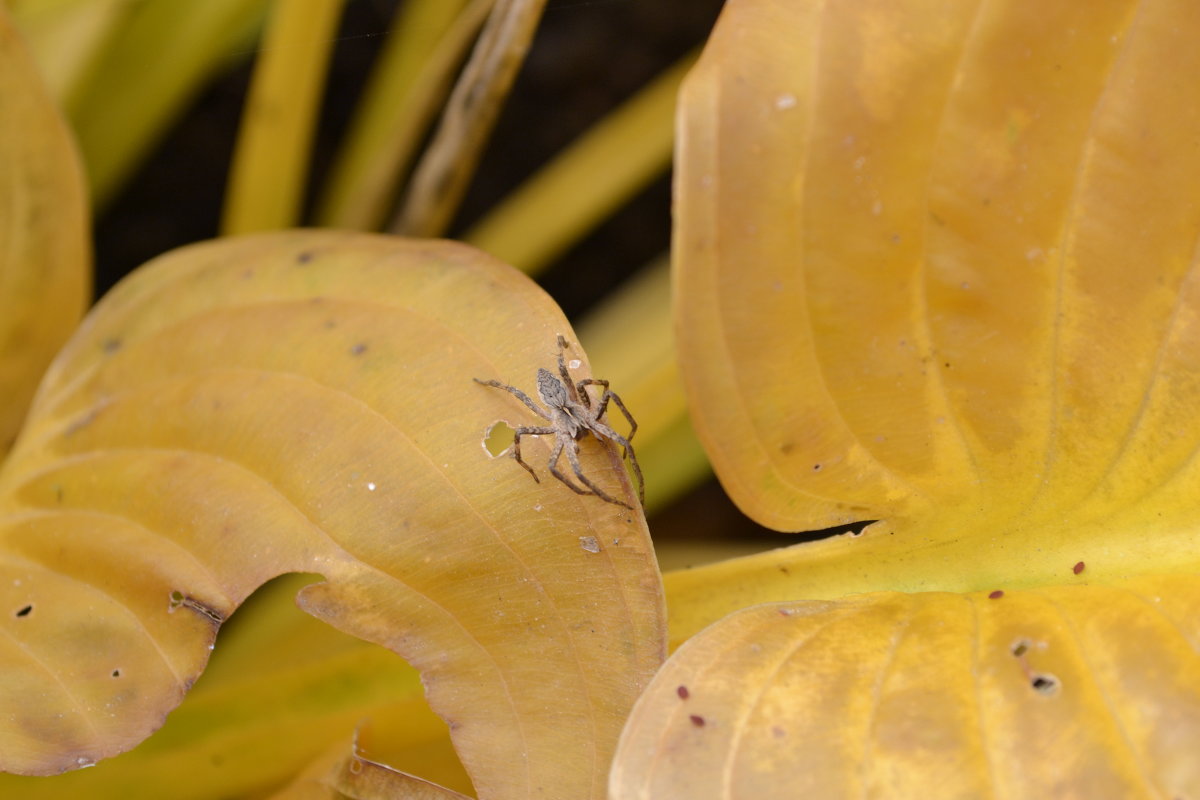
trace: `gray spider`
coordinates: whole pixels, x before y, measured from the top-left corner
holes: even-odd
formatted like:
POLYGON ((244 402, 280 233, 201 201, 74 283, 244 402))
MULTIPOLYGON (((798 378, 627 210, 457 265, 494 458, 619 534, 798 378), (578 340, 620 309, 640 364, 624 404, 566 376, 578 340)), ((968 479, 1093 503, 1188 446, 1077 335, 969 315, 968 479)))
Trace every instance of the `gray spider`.
POLYGON ((563 358, 567 343, 563 335, 557 337, 559 377, 544 368, 539 368, 537 375, 537 392, 546 408, 541 408, 521 390, 495 380, 473 379, 479 384, 502 389, 514 395, 536 414, 549 422, 549 426, 523 426, 515 428, 512 457, 540 483, 538 476, 532 467, 522 459, 520 449, 521 437, 528 435, 556 435, 548 465, 550 473, 574 492, 581 495, 593 494, 605 501, 628 508, 632 507, 606 493, 583 473, 578 456, 578 441, 590 432, 599 441, 609 440, 621 446, 623 457, 627 457, 638 482, 639 501, 644 505, 644 480, 630 441, 637 429, 637 424, 618 395, 610 390, 608 381, 591 378, 573 382, 563 358), (628 420, 631 429, 628 437, 622 436, 602 420, 611 400, 628 420), (564 451, 575 475, 586 489, 575 484, 557 468, 559 460, 564 451), (602 386, 603 392, 598 400, 590 397, 587 386, 602 386))

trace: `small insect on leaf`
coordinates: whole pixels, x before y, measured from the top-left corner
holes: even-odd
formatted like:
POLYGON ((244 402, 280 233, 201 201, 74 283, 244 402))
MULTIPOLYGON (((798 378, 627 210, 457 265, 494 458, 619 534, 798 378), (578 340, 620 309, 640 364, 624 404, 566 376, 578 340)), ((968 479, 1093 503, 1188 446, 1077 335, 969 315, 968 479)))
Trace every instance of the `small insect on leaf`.
POLYGON ((479 384, 502 389, 514 395, 539 417, 550 424, 539 426, 520 426, 513 429, 512 456, 540 484, 536 471, 521 457, 520 445, 522 436, 554 435, 555 441, 548 463, 550 473, 578 495, 594 495, 609 503, 631 508, 628 504, 609 495, 584 474, 579 459, 578 441, 588 433, 601 442, 608 441, 618 444, 636 476, 640 502, 644 504, 644 480, 631 443, 638 426, 618 395, 610 389, 608 381, 591 378, 573 381, 563 355, 569 344, 560 334, 557 339, 558 351, 558 376, 544 368, 539 368, 536 381, 538 396, 546 408, 540 406, 521 390, 495 380, 473 379, 479 384), (603 421, 610 400, 620 410, 630 425, 630 434, 623 436, 603 421), (576 478, 582 486, 573 481, 559 469, 559 461, 564 452, 576 478), (589 395, 588 386, 597 386, 603 390, 598 400, 589 395))

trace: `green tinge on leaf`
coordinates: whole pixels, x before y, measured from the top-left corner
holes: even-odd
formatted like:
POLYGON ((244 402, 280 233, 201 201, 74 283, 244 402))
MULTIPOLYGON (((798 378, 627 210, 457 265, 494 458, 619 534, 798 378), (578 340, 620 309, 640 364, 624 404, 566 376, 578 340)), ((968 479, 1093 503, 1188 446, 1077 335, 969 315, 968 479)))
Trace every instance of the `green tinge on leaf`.
MULTIPOLYGON (((492 375, 523 384, 554 359, 556 335, 575 338, 555 305, 523 275, 463 245, 331 232, 291 232, 218 241, 175 251, 138 271, 103 300, 53 367, 20 443, 0 474, 0 620, 7 723, 0 724, 5 769, 46 774, 128 749, 157 727, 201 669, 216 627, 261 583, 283 572, 319 573, 326 579, 300 592, 301 607, 347 632, 395 650, 419 670, 431 705, 449 724, 456 747, 480 794, 521 795, 534 785, 560 786, 564 796, 600 798, 612 748, 627 710, 662 658, 665 638, 661 586, 641 515, 570 491, 547 476, 540 485, 509 459, 491 458, 481 445, 485 429, 499 418, 527 424, 533 415, 513 397, 472 381, 492 375), (602 543, 598 553, 580 546, 583 535, 602 543)), ((633 494, 614 449, 585 441, 580 460, 595 481, 626 498, 633 494)), ((525 456, 543 470, 550 444, 528 441, 525 456)))
MULTIPOLYGON (((853 594, 893 590, 952 627, 965 598, 925 594, 1010 592, 1055 606, 1093 597, 1069 616, 1089 632, 1059 630, 1049 647, 1056 652, 1078 636, 1078 659, 1094 665, 1071 674, 1054 714, 1073 731, 1120 729, 1125 711, 1096 703, 1113 681, 1126 688, 1196 671, 1195 632, 1184 625, 1160 667, 1134 657, 1108 659, 1133 628, 1161 625, 1158 597, 1179 598, 1175 617, 1194 616, 1200 549, 1200 325, 1197 273, 1200 83, 1165 76, 1200 73, 1200 7, 1187 3, 1042 4, 780 3, 732 1, 681 97, 674 259, 681 366, 696 429, 725 488, 748 515, 779 530, 812 530, 855 521, 882 520, 863 532, 670 575, 667 581, 675 643, 736 609, 764 601, 829 600, 804 607, 818 625, 834 625, 853 594), (1141 599, 1117 616, 1107 604, 1139 580, 1141 599)), ((946 768, 964 770, 970 786, 998 784, 979 768, 1039 776, 1073 765, 1059 790, 992 790, 999 796, 1127 796, 1128 759, 1107 739, 1063 735, 1055 748, 996 747, 1019 739, 1026 723, 995 698, 976 699, 986 759, 934 767, 917 753, 890 761, 879 755, 870 717, 855 716, 870 694, 861 683, 818 677, 821 663, 852 671, 858 657, 897 645, 894 628, 864 625, 845 629, 845 647, 802 651, 803 692, 823 694, 792 716, 805 730, 787 732, 790 752, 818 739, 842 750, 828 761, 839 775, 813 789, 814 797, 874 790, 868 781, 891 775, 897 797, 923 796, 946 768), (1100 794, 1086 764, 1111 780, 1100 794)), ((1145 718, 1169 718, 1173 740, 1143 738, 1130 745, 1144 770, 1136 791, 1169 796, 1195 794, 1200 779, 1179 753, 1198 751, 1200 708, 1186 680, 1132 703, 1145 718)), ((895 707, 919 721, 925 705, 960 705, 960 685, 935 668, 932 650, 925 664, 895 668, 918 703, 895 707)), ((765 721, 712 748, 786 776, 765 721)), ((770 675, 751 676, 731 655, 709 674, 752 697, 771 690, 770 675)), ((721 761, 673 751, 666 742, 657 770, 721 761)), ((751 783, 709 783, 704 797, 757 796, 751 783)), ((723 622, 711 641, 738 634, 757 611, 723 622)), ((704 783, 704 770, 676 778, 704 783)))
POLYGON ((684 76, 696 59, 690 53, 600 122, 537 173, 467 232, 464 239, 534 276, 605 217, 669 168, 674 136, 675 99, 684 76))
POLYGON ((254 596, 219 636, 211 663, 195 687, 154 736, 129 752, 101 762, 94 768, 51 777, 0 775, 0 795, 31 800, 76 797, 98 800, 137 797, 169 797, 181 800, 244 796, 274 788, 287 781, 327 747, 344 742, 365 719, 377 723, 403 721, 403 733, 387 754, 392 760, 403 747, 420 747, 448 737, 445 726, 428 710, 416 671, 401 664, 395 654, 340 633, 295 609, 294 590, 315 578, 307 575, 307 581, 281 579, 254 596))
POLYGON ((331 169, 331 176, 317 212, 317 221, 321 226, 363 230, 382 229, 414 153, 453 84, 455 71, 491 8, 493 0, 412 0, 399 5, 395 22, 368 82, 344 140, 331 169))
POLYGON ((639 425, 634 442, 644 473, 653 477, 646 486, 646 510, 652 514, 712 474, 710 466, 690 424, 676 358, 670 311, 670 283, 666 259, 653 263, 611 295, 579 325, 579 335, 599 377, 606 378, 626 402, 639 425))
POLYGON ((316 761, 285 789, 272 795, 272 800, 339 800, 350 797, 360 800, 391 800, 398 797, 407 800, 467 800, 470 796, 424 780, 372 759, 365 750, 369 750, 369 742, 364 749, 364 738, 374 739, 374 726, 364 726, 357 730, 349 748, 344 741, 331 748, 324 756, 316 761))
POLYGON ((134 0, 19 0, 8 4, 16 23, 26 37, 51 93, 62 107, 71 108, 79 85, 85 80, 94 59, 134 0))
POLYGON ((265 34, 242 120, 223 211, 222 231, 225 235, 292 227, 298 224, 306 183, 311 146, 327 65, 337 34, 343 0, 281 0, 275 4, 265 34))
POLYGON ((265 0, 208 0, 198 3, 180 3, 175 0, 144 0, 133 4, 97 54, 85 79, 79 85, 67 110, 81 146, 95 203, 102 207, 113 196, 144 155, 209 76, 238 56, 249 56, 270 4, 265 0))

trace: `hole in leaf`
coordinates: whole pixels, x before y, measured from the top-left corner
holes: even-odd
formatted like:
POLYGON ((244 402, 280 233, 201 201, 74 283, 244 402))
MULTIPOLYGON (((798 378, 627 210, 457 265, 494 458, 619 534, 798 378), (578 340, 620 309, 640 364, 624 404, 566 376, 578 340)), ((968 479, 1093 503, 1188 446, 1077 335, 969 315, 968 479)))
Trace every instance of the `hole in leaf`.
POLYGON ((32 612, 33 606, 31 605, 27 605, 15 612, 15 617, 22 618, 27 616, 32 612))
POLYGON ((1011 650, 1013 656, 1020 657, 1026 654, 1030 648, 1031 644, 1027 639, 1020 639, 1013 643, 1011 650))
POLYGON ((185 598, 182 592, 175 590, 169 594, 169 611, 173 611, 182 605, 185 598))
POLYGON ((503 455, 511 448, 516 431, 504 421, 499 419, 485 430, 482 445, 492 458, 503 455))

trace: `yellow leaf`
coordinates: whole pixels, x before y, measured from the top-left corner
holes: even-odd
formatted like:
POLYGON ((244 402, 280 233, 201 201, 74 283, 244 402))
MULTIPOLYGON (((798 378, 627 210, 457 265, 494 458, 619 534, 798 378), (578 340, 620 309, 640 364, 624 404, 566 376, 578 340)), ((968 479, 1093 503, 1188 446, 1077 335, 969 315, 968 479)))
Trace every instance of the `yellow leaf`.
MULTIPOLYGON (((549 442, 527 440, 525 454, 544 476, 540 484, 507 458, 490 458, 482 442, 495 420, 528 425, 533 414, 509 394, 473 382, 494 377, 530 388, 538 367, 554 365, 556 334, 575 337, 550 299, 518 272, 463 245, 334 232, 288 232, 221 241, 178 250, 145 267, 108 295, 56 363, 0 480, 0 605, 3 628, 0 747, 10 771, 49 773, 125 750, 156 728, 202 667, 217 626, 257 585, 283 572, 316 572, 327 579, 300 592, 300 606, 344 631, 391 648, 420 670, 430 704, 449 724, 456 747, 480 794, 509 798, 549 785, 570 797, 599 796, 620 722, 664 654, 661 586, 641 514, 571 491, 544 474, 549 442)), ((612 495, 635 498, 615 449, 583 440, 582 468, 612 495)))
POLYGON ((1127 581, 1115 586, 1057 587, 990 598, 987 594, 876 594, 837 601, 765 605, 742 611, 684 644, 639 700, 617 753, 610 795, 621 798, 710 797, 763 798, 1079 798, 1192 797, 1200 788, 1200 660, 1196 656, 1200 627, 1195 610, 1200 594, 1194 577, 1127 581))
POLYGON ((468 796, 431 783, 368 758, 363 751, 362 736, 370 731, 359 729, 350 748, 341 743, 315 762, 287 788, 273 795, 271 800, 339 800, 348 796, 364 800, 389 800, 402 797, 406 800, 467 800, 468 796))
POLYGON ((76 150, 64 123, 45 90, 31 58, 0 5, 0 455, 7 451, 19 428, 42 372, 83 315, 89 292, 90 247, 82 170, 76 150))
POLYGON ((179 800, 250 796, 280 786, 335 742, 342 750, 354 729, 367 720, 377 734, 369 755, 401 769, 415 769, 442 784, 469 790, 470 783, 455 755, 444 723, 427 708, 416 671, 403 665, 394 653, 339 632, 295 608, 294 593, 320 576, 289 574, 256 591, 220 633, 212 658, 196 685, 155 735, 127 753, 99 762, 95 768, 46 777, 0 774, 0 796, 34 800, 80 797, 90 800, 121 800, 132 797, 168 797, 179 800))
MULTIPOLYGON (((1033 594, 1049 605, 1080 603, 1071 614, 1096 626, 1078 645, 1079 658, 1096 665, 1135 627, 1155 625, 1153 603, 1135 603, 1123 618, 1111 611, 1136 580, 1140 597, 1177 597, 1184 620, 1200 563, 1199 513, 1200 289, 1197 279, 1200 83, 1180 76, 1200 75, 1200 7, 1186 2, 1071 3, 793 2, 731 1, 681 100, 674 264, 681 363, 696 428, 726 489, 748 515, 782 531, 879 520, 863 532, 667 576, 674 643, 743 606, 772 601, 832 600, 816 624, 832 624, 850 595, 881 591, 1033 594)), ((1200 791, 1198 765, 1200 705, 1185 680, 1155 696, 1106 695, 1105 677, 1094 667, 1074 672, 1054 713, 1073 731, 1122 728, 1125 701, 1150 717, 1178 714, 1164 738, 1128 743, 1143 772, 1130 771, 1119 741, 1072 734, 1046 750, 1000 748, 1023 724, 978 698, 983 737, 968 757, 943 765, 969 786, 996 785, 980 765, 1028 774, 1034 788, 996 788, 997 797, 1187 795, 1200 791), (1097 793, 1082 766, 1112 779, 1097 793)), ((875 702, 850 682, 825 683, 823 704, 774 708, 830 741, 854 741, 822 764, 823 773, 888 796, 909 797, 952 784, 917 753, 889 760, 854 704, 875 702)), ((841 627, 848 648, 806 647, 798 635, 789 640, 816 690, 830 662, 853 675, 853 648, 882 653, 897 639, 895 627, 871 626, 865 611, 841 627)), ((978 675, 943 659, 932 645, 898 671, 932 703, 953 707, 978 675)), ((1185 624, 1168 663, 1157 666, 1126 649, 1106 662, 1123 689, 1197 671, 1196 636, 1185 624)), ((771 681, 747 676, 735 657, 681 653, 680 673, 729 682, 754 697, 771 681)), ((804 786, 749 728, 740 728, 737 759, 762 757, 782 787, 804 786)), ((951 628, 964 598, 915 595, 903 600, 951 628)), ((754 612, 724 621, 705 638, 716 647, 736 647, 754 612)), ((694 797, 763 796, 711 782, 694 797)), ((840 796, 843 790, 825 782, 810 796, 840 796)), ((1071 636, 1060 630, 1049 645, 1058 653, 1071 636)), ((634 780, 617 797, 646 790, 634 780)))

